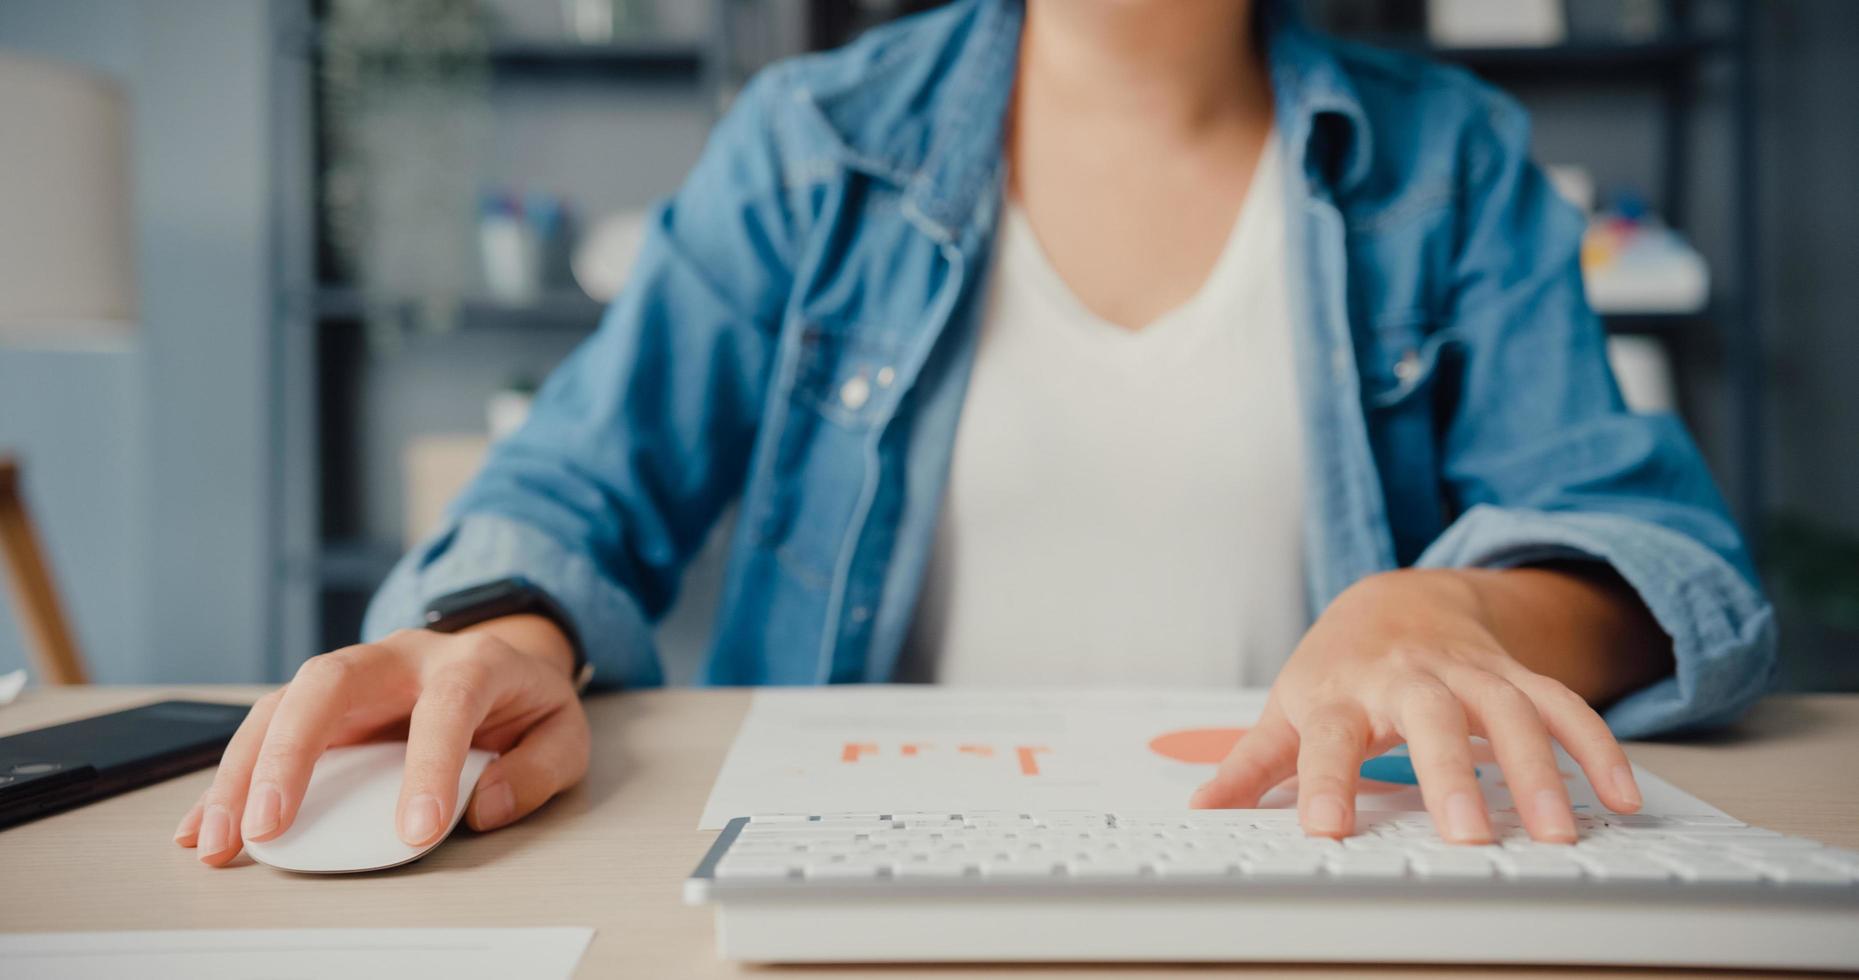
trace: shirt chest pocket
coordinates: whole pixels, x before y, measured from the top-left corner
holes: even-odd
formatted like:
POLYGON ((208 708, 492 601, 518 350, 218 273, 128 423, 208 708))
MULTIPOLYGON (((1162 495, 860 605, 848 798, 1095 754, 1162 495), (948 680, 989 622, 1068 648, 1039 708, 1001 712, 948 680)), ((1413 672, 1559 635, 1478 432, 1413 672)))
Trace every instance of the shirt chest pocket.
POLYGON ((759 544, 770 550, 795 580, 811 588, 826 589, 867 492, 872 442, 897 409, 902 342, 895 336, 849 324, 798 322, 778 380, 782 393, 778 422, 768 434, 773 440, 769 481, 752 526, 759 544))
POLYGON ((850 325, 833 325, 810 321, 800 324, 794 347, 788 384, 791 399, 797 407, 807 407, 835 425, 854 430, 867 429, 889 418, 895 404, 901 343, 896 334, 866 330, 850 325))

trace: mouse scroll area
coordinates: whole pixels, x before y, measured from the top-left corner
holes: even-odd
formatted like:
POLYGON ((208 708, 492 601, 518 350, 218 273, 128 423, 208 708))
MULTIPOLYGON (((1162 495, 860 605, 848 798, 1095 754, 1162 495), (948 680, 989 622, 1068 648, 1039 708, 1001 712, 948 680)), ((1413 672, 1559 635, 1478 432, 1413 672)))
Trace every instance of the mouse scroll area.
POLYGON ((283 870, 304 873, 337 874, 381 870, 414 861, 442 843, 458 825, 481 774, 497 753, 470 749, 460 776, 456 803, 445 833, 426 847, 412 847, 398 837, 395 820, 406 757, 405 742, 383 742, 329 749, 316 763, 304 800, 289 830, 266 842, 246 842, 245 851, 262 864, 283 870))

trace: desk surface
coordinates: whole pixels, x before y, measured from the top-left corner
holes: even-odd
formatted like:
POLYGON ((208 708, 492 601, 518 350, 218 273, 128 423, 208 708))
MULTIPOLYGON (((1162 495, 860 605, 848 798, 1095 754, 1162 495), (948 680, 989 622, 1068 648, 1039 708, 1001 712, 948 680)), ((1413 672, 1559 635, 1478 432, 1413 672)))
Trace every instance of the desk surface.
MULTIPOLYGON (((588 705, 599 743, 588 780, 518 826, 482 836, 464 830, 424 861, 393 871, 354 877, 293 876, 240 860, 227 870, 209 870, 169 840, 173 825, 211 779, 204 771, 0 833, 0 931, 277 927, 593 926, 599 931, 580 969, 588 977, 853 976, 869 969, 744 968, 716 959, 710 910, 682 905, 679 886, 714 836, 694 829, 713 777, 748 702, 746 691, 649 691, 591 698, 588 705)), ((1748 822, 1859 848, 1858 695, 1771 698, 1734 732, 1701 740, 1630 745, 1634 760, 1748 822)), ((250 701, 262 688, 40 688, 0 711, 0 735, 170 696, 250 701)), ((1194 966, 1188 967, 882 968, 885 978, 1085 973, 1094 978, 1179 975, 1314 976, 1556 975, 1549 971, 1194 966)), ((1582 971, 1582 976, 1646 977, 1647 973, 1582 971)))

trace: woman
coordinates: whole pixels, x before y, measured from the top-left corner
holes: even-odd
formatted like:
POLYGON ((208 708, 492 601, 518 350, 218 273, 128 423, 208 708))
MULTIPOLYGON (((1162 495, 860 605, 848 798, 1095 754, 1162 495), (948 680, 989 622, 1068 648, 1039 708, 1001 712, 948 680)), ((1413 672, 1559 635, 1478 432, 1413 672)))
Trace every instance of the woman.
POLYGON ((1527 161, 1525 121, 1515 105, 1461 73, 1312 36, 1276 5, 1236 0, 968 0, 872 33, 844 50, 776 65, 746 89, 681 191, 658 212, 650 241, 599 333, 551 378, 522 432, 499 446, 441 534, 405 559, 372 605, 365 644, 316 658, 255 709, 176 838, 216 866, 289 825, 315 759, 326 746, 402 729, 411 740, 399 832, 416 845, 441 834, 468 743, 504 752, 478 783, 467 818, 479 830, 515 821, 583 776, 591 738, 571 680, 584 660, 610 686, 660 684, 649 625, 671 605, 680 571, 725 506, 739 501, 733 561, 706 679, 720 683, 818 683, 920 678, 966 683, 1272 684, 1270 707, 1192 804, 1243 807, 1295 773, 1301 823, 1311 835, 1348 835, 1362 758, 1406 742, 1441 836, 1468 844, 1491 839, 1466 736, 1489 739, 1531 836, 1565 842, 1576 833, 1550 740, 1567 747, 1610 808, 1634 810, 1640 797, 1615 737, 1722 721, 1758 695, 1773 663, 1771 614, 1696 452, 1672 420, 1627 414, 1605 365, 1602 333, 1583 299, 1576 257, 1582 223, 1527 161))

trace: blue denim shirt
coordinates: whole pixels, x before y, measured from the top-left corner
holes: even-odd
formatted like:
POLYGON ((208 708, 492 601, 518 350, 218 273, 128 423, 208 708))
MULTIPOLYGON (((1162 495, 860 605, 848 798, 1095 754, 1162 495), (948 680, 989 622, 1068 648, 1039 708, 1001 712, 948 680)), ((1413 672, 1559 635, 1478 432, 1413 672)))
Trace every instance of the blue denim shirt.
MULTIPOLYGON (((402 560, 370 607, 367 636, 414 624, 433 597, 515 574, 548 591, 572 617, 600 682, 631 687, 663 683, 651 626, 673 603, 682 570, 725 508, 740 504, 725 592, 704 679, 718 684, 813 684, 888 680, 898 662, 928 556, 970 365, 1002 187, 1002 122, 1013 86, 1022 9, 1014 0, 969 0, 877 30, 839 51, 789 60, 762 72, 738 98, 681 190, 656 210, 646 247, 599 330, 545 383, 526 427, 502 442, 451 510, 450 526, 402 560)), ((1627 412, 1605 361, 1603 331, 1584 299, 1576 255, 1584 224, 1529 161, 1526 117, 1513 102, 1462 72, 1317 36, 1268 3, 1261 22, 1287 161, 1299 381, 1308 446, 1307 591, 1314 612, 1363 575, 1403 566, 1503 567, 1570 557, 1608 563, 1635 589, 1674 643, 1677 673, 1617 702, 1607 718, 1623 736, 1714 722, 1748 705, 1764 688, 1774 663, 1774 623, 1740 539, 1697 452, 1677 420, 1627 412)))

